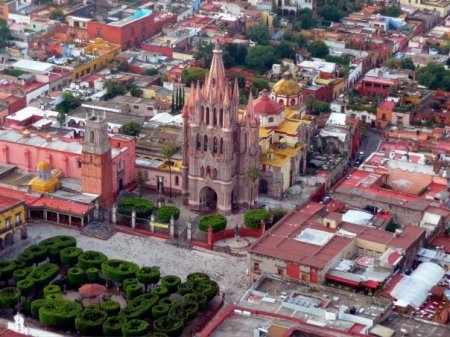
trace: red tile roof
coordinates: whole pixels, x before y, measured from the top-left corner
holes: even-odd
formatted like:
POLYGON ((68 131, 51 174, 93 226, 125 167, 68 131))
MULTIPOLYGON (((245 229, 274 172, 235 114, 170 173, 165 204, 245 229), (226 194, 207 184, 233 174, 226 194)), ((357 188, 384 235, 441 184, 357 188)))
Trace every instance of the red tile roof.
POLYGON ((281 113, 284 109, 284 107, 276 102, 272 99, 269 97, 269 93, 267 89, 263 89, 261 96, 255 100, 254 105, 254 109, 255 113, 263 115, 277 115, 281 113))
POLYGON ((0 212, 9 208, 21 202, 21 201, 22 200, 13 198, 3 195, 2 196, 0 199, 0 212))

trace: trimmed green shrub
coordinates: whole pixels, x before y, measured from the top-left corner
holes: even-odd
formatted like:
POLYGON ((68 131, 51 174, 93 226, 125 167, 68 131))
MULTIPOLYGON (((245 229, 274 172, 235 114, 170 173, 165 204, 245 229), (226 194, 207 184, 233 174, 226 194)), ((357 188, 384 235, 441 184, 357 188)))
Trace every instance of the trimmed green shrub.
POLYGON ((58 247, 52 247, 48 249, 47 253, 49 258, 51 262, 59 265, 61 264, 61 260, 60 255, 62 248, 58 247))
POLYGON ((95 309, 87 309, 82 312, 76 316, 75 321, 75 327, 81 334, 89 336, 101 336, 103 332, 103 324, 108 317, 107 313, 101 310, 95 309))
POLYGON ((55 300, 51 301, 45 301, 44 305, 41 306, 39 310, 39 319, 41 323, 49 325, 67 328, 70 328, 74 326, 74 321, 77 315, 82 311, 82 306, 78 303, 73 301, 63 300, 55 300))
POLYGON ((76 267, 72 268, 71 267, 68 271, 68 284, 72 285, 73 286, 81 286, 84 280, 84 270, 80 268, 76 267))
POLYGON ((18 256, 18 260, 24 262, 26 266, 32 266, 34 262, 34 257, 32 253, 22 252, 24 253, 19 254, 18 256))
POLYGON ((70 266, 75 265, 78 261, 78 256, 83 253, 82 249, 77 247, 67 247, 63 249, 62 249, 60 253, 60 258, 62 263, 70 266))
POLYGON ((270 217, 270 212, 265 209, 253 209, 255 210, 250 210, 244 213, 244 223, 246 227, 256 229, 260 228, 261 224, 261 220, 267 223, 270 217))
POLYGON ((171 275, 166 275, 168 276, 164 276, 161 280, 161 285, 162 287, 166 287, 170 293, 175 293, 177 290, 178 285, 181 283, 181 278, 177 276, 171 275))
POLYGON ((96 268, 100 269, 103 262, 107 261, 108 259, 106 255, 100 252, 94 251, 86 251, 84 252, 78 256, 78 262, 80 267, 84 269, 95 268, 96 268))
POLYGON ((111 316, 104 321, 103 326, 103 335, 106 336, 122 336, 122 327, 126 322, 127 321, 126 317, 122 316, 111 316))
POLYGON ((13 273, 17 267, 14 261, 4 260, 0 260, 0 280, 6 281, 10 279, 12 277, 13 273))
POLYGON ((154 267, 143 267, 136 272, 136 276, 139 282, 143 284, 147 287, 150 284, 155 284, 159 282, 160 278, 160 270, 154 267))
POLYGON ((56 264, 50 263, 45 263, 41 265, 40 265, 29 273, 26 278, 28 279, 32 279, 34 282, 36 286, 44 286, 49 284, 59 273, 59 268, 56 264))
POLYGON ((184 324, 187 322, 188 318, 188 314, 187 312, 182 305, 178 304, 176 304, 170 308, 168 315, 168 317, 174 320, 180 320, 184 322, 184 324))
POLYGON ((133 278, 136 276, 136 272, 139 270, 139 266, 137 264, 130 262, 116 259, 112 259, 102 263, 102 271, 105 277, 113 281, 122 283, 126 278, 133 278))
POLYGON ((45 239, 39 242, 39 245, 45 246, 47 249, 59 247, 61 249, 68 247, 75 247, 76 245, 76 241, 75 237, 71 236, 62 235, 60 236, 56 236, 45 239))
POLYGON ((170 296, 169 290, 165 287, 163 286, 160 286, 153 288, 151 291, 152 294, 155 294, 159 296, 159 298, 167 297, 170 296))
POLYGON ((125 290, 127 299, 130 300, 134 299, 136 297, 142 293, 142 288, 140 284, 129 284, 125 290))
POLYGON ((26 296, 30 294, 33 290, 34 286, 34 281, 31 279, 22 279, 17 282, 16 286, 19 290, 22 296, 26 296))
POLYGON ((101 310, 100 305, 98 304, 89 304, 88 306, 84 307, 84 310, 94 309, 97 310, 101 310))
POLYGON ((210 280, 208 281, 194 284, 194 293, 199 293, 205 295, 209 301, 215 297, 219 290, 219 288, 216 282, 210 280))
POLYGON ((198 224, 198 228, 202 231, 203 231, 207 232, 209 227, 211 227, 214 233, 218 232, 226 228, 227 220, 223 215, 217 214, 210 214, 201 218, 198 224))
POLYGON ((194 302, 198 304, 198 308, 199 310, 203 310, 207 308, 208 302, 206 295, 199 293, 189 293, 183 296, 183 304, 185 303, 194 302))
POLYGON ((182 305, 183 308, 187 314, 188 320, 191 320, 195 318, 198 312, 199 308, 198 304, 195 302, 184 302, 182 305))
POLYGON ((184 295, 188 293, 192 293, 193 289, 193 282, 187 281, 189 282, 180 283, 177 287, 177 292, 182 295, 184 295))
POLYGON ((20 290, 14 287, 5 287, 7 288, 0 289, 0 308, 7 309, 12 308, 20 302, 21 295, 20 290))
POLYGON ((98 282, 99 276, 99 269, 94 267, 90 267, 92 268, 88 268, 86 271, 87 280, 91 283, 95 283, 98 282))
POLYGON ((120 313, 120 315, 125 316, 127 319, 144 318, 148 317, 151 313, 152 307, 157 304, 159 298, 157 295, 150 293, 147 293, 140 295, 135 298, 128 303, 127 307, 123 309, 120 313))
POLYGON ((13 279, 16 283, 21 280, 25 279, 26 277, 33 269, 32 267, 25 267, 23 268, 14 270, 13 274, 12 275, 13 279))
POLYGON ((187 281, 193 282, 195 283, 200 282, 209 281, 210 279, 209 275, 199 272, 195 272, 190 274, 187 276, 187 281))
POLYGON ((177 304, 177 302, 175 298, 171 297, 164 297, 166 298, 161 298, 158 303, 158 304, 162 304, 167 305, 170 307, 171 307, 177 304))
POLYGON ((154 204, 150 200, 135 198, 125 198, 120 200, 117 206, 117 213, 127 216, 132 216, 132 209, 135 208, 136 212, 136 218, 149 218, 154 208, 154 204))
POLYGON ((37 245, 33 245, 25 249, 24 253, 28 253, 33 255, 33 262, 37 264, 46 260, 47 258, 47 248, 44 246, 37 245))
POLYGON ((60 293, 51 293, 53 294, 49 294, 45 296, 45 300, 48 301, 60 300, 64 299, 62 294, 60 293))
POLYGON ((168 313, 170 309, 170 306, 166 304, 156 304, 152 309, 152 317, 155 319, 160 318, 158 317, 166 316, 168 313))
POLYGON ((114 316, 119 314, 121 308, 119 303, 115 301, 110 300, 104 302, 100 305, 100 309, 104 311, 109 315, 107 316, 114 316))
POLYGON ((174 217, 174 220, 178 220, 179 218, 180 213, 180 209, 174 206, 163 206, 159 208, 157 212, 157 216, 160 222, 165 223, 169 223, 172 216, 174 217))
POLYGON ((58 285, 51 284, 53 285, 49 285, 45 287, 44 287, 43 291, 44 297, 51 294, 59 294, 63 291, 61 291, 61 287, 58 285))
POLYGON ((180 335, 184 327, 184 322, 181 320, 176 320, 172 319, 167 316, 163 316, 155 320, 153 324, 154 328, 154 332, 164 333, 168 335, 169 336, 176 336, 180 335))
POLYGON ((146 321, 138 319, 133 319, 131 320, 126 322, 122 327, 122 333, 124 337, 137 336, 143 336, 149 332, 149 325, 146 321))
POLYGON ((44 299, 38 299, 31 302, 31 315, 36 318, 39 318, 39 311, 40 307, 42 307, 46 302, 46 300, 44 299))
POLYGON ((122 285, 124 289, 124 290, 129 286, 127 285, 135 284, 139 283, 138 282, 136 278, 128 278, 124 280, 123 281, 122 285))
POLYGON ((24 261, 22 261, 17 259, 12 261, 16 264, 16 270, 18 269, 22 269, 26 267, 27 267, 27 266, 24 261))
POLYGON ((278 208, 274 210, 273 209, 272 214, 273 217, 271 225, 275 224, 276 223, 286 214, 284 210, 280 208, 278 208))

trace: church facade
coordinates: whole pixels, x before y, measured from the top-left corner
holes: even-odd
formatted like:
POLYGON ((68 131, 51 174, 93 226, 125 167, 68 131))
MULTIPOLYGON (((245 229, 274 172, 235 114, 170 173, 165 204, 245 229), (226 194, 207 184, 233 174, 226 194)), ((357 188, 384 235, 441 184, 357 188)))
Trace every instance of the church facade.
POLYGON ((253 97, 249 97, 248 105, 243 114, 239 116, 239 91, 236 80, 233 86, 226 77, 220 46, 216 45, 213 51, 213 57, 210 70, 203 86, 198 83, 192 86, 188 101, 183 111, 184 129, 183 159, 182 168, 182 192, 188 199, 188 203, 191 208, 197 210, 216 209, 221 212, 230 212, 233 206, 252 204, 257 194, 259 182, 249 179, 249 172, 252 167, 258 167, 259 161, 259 120, 253 109, 254 104, 253 97))

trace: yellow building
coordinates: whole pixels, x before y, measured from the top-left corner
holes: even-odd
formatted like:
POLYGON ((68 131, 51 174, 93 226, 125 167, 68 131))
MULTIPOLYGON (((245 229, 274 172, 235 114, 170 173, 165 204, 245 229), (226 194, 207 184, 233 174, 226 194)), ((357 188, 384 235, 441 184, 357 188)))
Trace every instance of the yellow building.
POLYGON ((13 241, 13 237, 14 233, 18 230, 23 230, 23 225, 25 221, 25 202, 20 200, 15 199, 2 195, 0 199, 0 250, 8 246, 12 245, 13 241))
POLYGON ((119 45, 109 43, 109 42, 100 38, 96 38, 95 41, 83 48, 83 55, 78 58, 73 62, 64 67, 72 71, 72 80, 77 80, 82 77, 91 73, 94 73, 105 67, 108 63, 112 62, 116 56, 120 54, 121 50, 119 45))

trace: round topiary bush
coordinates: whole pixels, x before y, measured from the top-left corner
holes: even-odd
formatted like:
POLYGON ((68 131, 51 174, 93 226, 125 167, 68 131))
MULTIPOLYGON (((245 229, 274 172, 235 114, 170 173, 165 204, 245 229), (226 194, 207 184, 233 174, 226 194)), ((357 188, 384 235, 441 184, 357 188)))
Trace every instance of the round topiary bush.
POLYGON ((174 220, 178 220, 179 218, 180 213, 180 209, 174 206, 163 206, 159 208, 157 212, 157 216, 160 222, 165 223, 169 223, 172 216, 174 217, 174 220))
POLYGON ((17 259, 12 261, 16 264, 16 270, 18 269, 22 269, 26 267, 27 267, 25 263, 26 262, 24 262, 20 260, 17 259))
POLYGON ((86 270, 86 274, 87 280, 91 283, 97 283, 99 279, 99 269, 97 268, 91 267, 93 268, 89 268, 86 270))
POLYGON ((177 302, 175 298, 171 297, 164 297, 159 300, 158 304, 162 304, 167 305, 170 307, 171 307, 177 304, 177 302))
POLYGON ((13 273, 17 267, 15 262, 14 261, 4 260, 0 260, 0 280, 7 281, 12 277, 13 273))
POLYGON ((136 297, 142 293, 142 288, 140 284, 129 284, 126 288, 125 290, 127 299, 130 300, 134 299, 136 297))
POLYGON ((78 256, 78 262, 80 267, 84 269, 92 268, 96 268, 100 269, 103 262, 107 261, 108 259, 106 255, 100 252, 94 251, 86 251, 84 252, 78 256))
POLYGON ((125 198, 120 200, 117 206, 117 213, 127 216, 131 216, 133 207, 136 211, 136 217, 145 219, 149 218, 154 208, 154 204, 150 200, 135 198, 125 198))
POLYGON ((7 288, 0 289, 0 308, 7 309, 14 308, 20 301, 21 295, 20 290, 14 287, 5 287, 7 288))
POLYGON ((152 309, 152 317, 155 319, 160 318, 158 317, 166 316, 168 313, 170 309, 170 306, 166 304, 156 304, 152 309))
POLYGON ((201 218, 198 224, 198 228, 202 231, 203 231, 207 232, 209 227, 211 227, 214 233, 218 232, 226 228, 227 220, 223 215, 217 214, 210 214, 201 218))
POLYGON ((53 294, 49 294, 45 296, 45 300, 48 301, 60 300, 64 299, 62 294, 60 293, 51 293, 53 294))
POLYGON ((34 282, 35 286, 44 286, 49 284, 59 273, 59 268, 56 264, 50 263, 45 263, 41 265, 40 265, 29 273, 26 278, 28 279, 32 279, 34 282))
POLYGON ((81 286, 84 280, 84 270, 80 268, 76 267, 72 268, 71 267, 68 271, 68 284, 74 286, 81 286))
POLYGON ((122 336, 122 327, 126 322, 127 321, 126 317, 122 316, 111 316, 104 321, 103 326, 103 335, 106 336, 122 336))
POLYGON ((88 306, 84 307, 84 310, 91 310, 89 309, 101 310, 100 307, 100 305, 98 304, 89 304, 88 306))
POLYGON ((100 305, 100 309, 104 311, 109 315, 107 316, 114 316, 119 314, 121 308, 119 303, 115 301, 110 300, 104 302, 100 305))
POLYGON ((138 319, 134 319, 127 321, 122 327, 122 334, 124 337, 137 336, 143 336, 148 333, 149 329, 149 325, 146 321, 138 319))
POLYGON ((250 210, 244 213, 244 223, 246 227, 250 228, 257 229, 261 227, 261 221, 267 222, 268 221, 270 217, 270 212, 265 209, 253 209, 255 210, 250 210))
POLYGON ((184 294, 191 293, 193 290, 193 282, 191 282, 187 281, 189 282, 180 283, 177 288, 177 292, 181 295, 186 295, 184 294))
POLYGON ((135 284, 137 284, 138 283, 136 278, 128 278, 124 280, 123 281, 122 285, 125 290, 128 286, 128 285, 135 284))
POLYGON ((108 317, 107 313, 101 310, 95 309, 87 309, 76 316, 75 321, 75 327, 81 334, 89 336, 101 336, 103 332, 103 324, 108 317))
POLYGON ((32 267, 25 267, 23 268, 14 270, 13 274, 12 275, 13 279, 16 283, 21 280, 25 279, 26 277, 33 269, 32 267))
POLYGON ((205 295, 209 301, 215 297, 219 290, 219 288, 216 282, 210 280, 203 282, 194 284, 194 293, 199 293, 205 295))
POLYGON ((200 293, 189 293, 183 296, 183 304, 185 303, 194 302, 198 304, 198 308, 199 310, 203 310, 207 308, 208 302, 207 296, 200 293))
POLYGON ((19 254, 18 256, 18 260, 24 262, 26 266, 32 266, 32 265, 34 262, 34 257, 32 253, 22 252, 24 253, 19 254))
POLYGON ((183 308, 187 314, 188 318, 188 320, 191 320, 195 318, 198 312, 199 308, 198 304, 195 302, 189 301, 191 302, 184 302, 182 305, 183 308))
POLYGON ((127 307, 123 309, 120 313, 121 316, 125 316, 127 319, 144 318, 150 316, 152 307, 158 303, 159 297, 152 293, 147 293, 140 295, 135 298, 128 303, 127 307))
POLYGON ((46 260, 47 258, 47 248, 44 246, 37 245, 33 245, 25 249, 24 253, 27 253, 32 255, 33 257, 33 262, 37 264, 46 260))
POLYGON ((207 274, 199 272, 195 272, 190 274, 187 276, 187 281, 193 282, 195 283, 202 282, 210 280, 210 278, 207 274))
POLYGON ((160 270, 154 267, 143 267, 136 272, 136 276, 139 282, 145 285, 146 287, 150 284, 155 284, 159 282, 160 276, 160 270))
POLYGON ((168 315, 168 317, 174 320, 179 320, 183 321, 184 325, 187 322, 188 318, 188 314, 186 310, 184 310, 183 306, 179 304, 176 304, 170 308, 168 315))
POLYGON ((36 318, 39 318, 39 311, 40 307, 42 307, 46 302, 46 300, 44 299, 38 299, 31 302, 31 315, 36 318))
POLYGON ((61 264, 61 260, 60 255, 62 248, 58 247, 50 247, 52 248, 48 248, 47 254, 51 262, 59 265, 61 264))
POLYGON ((74 321, 77 315, 82 311, 82 306, 78 303, 73 301, 63 300, 55 300, 51 301, 45 301, 44 305, 41 306, 39 310, 39 319, 41 323, 49 325, 67 328, 72 328, 74 325, 74 321))
POLYGON ((74 265, 78 262, 78 258, 83 252, 81 248, 75 247, 67 247, 63 249, 62 249, 60 253, 60 258, 62 263, 70 266, 74 265))
POLYGON ((153 324, 154 328, 154 332, 163 333, 167 334, 169 336, 178 336, 182 333, 184 326, 184 322, 181 320, 176 320, 172 319, 167 316, 163 316, 155 320, 153 324))
POLYGON ((71 236, 62 235, 60 236, 56 236, 45 239, 39 242, 39 245, 45 246, 48 249, 57 247, 61 249, 68 247, 75 247, 76 245, 76 241, 75 237, 71 236))
POLYGON ((136 274, 140 267, 136 264, 131 262, 115 259, 111 259, 102 263, 102 271, 104 276, 109 279, 113 281, 122 283, 124 279, 131 278, 135 278, 136 274))
POLYGON ((169 290, 165 287, 163 286, 160 286, 153 288, 151 291, 152 294, 156 294, 159 298, 167 297, 170 296, 169 290))
POLYGON ((166 275, 168 276, 164 276, 161 280, 161 285, 162 287, 166 287, 168 289, 169 293, 175 293, 177 290, 178 285, 181 283, 181 278, 177 276, 171 275, 166 275))
POLYGON ((61 291, 61 287, 58 285, 51 284, 53 285, 49 285, 45 287, 44 287, 43 291, 44 297, 51 294, 59 294, 63 291, 61 291))
POLYGON ((30 294, 33 291, 34 287, 34 281, 31 279, 23 279, 19 281, 16 283, 17 290, 18 288, 22 296, 26 296, 30 294))

